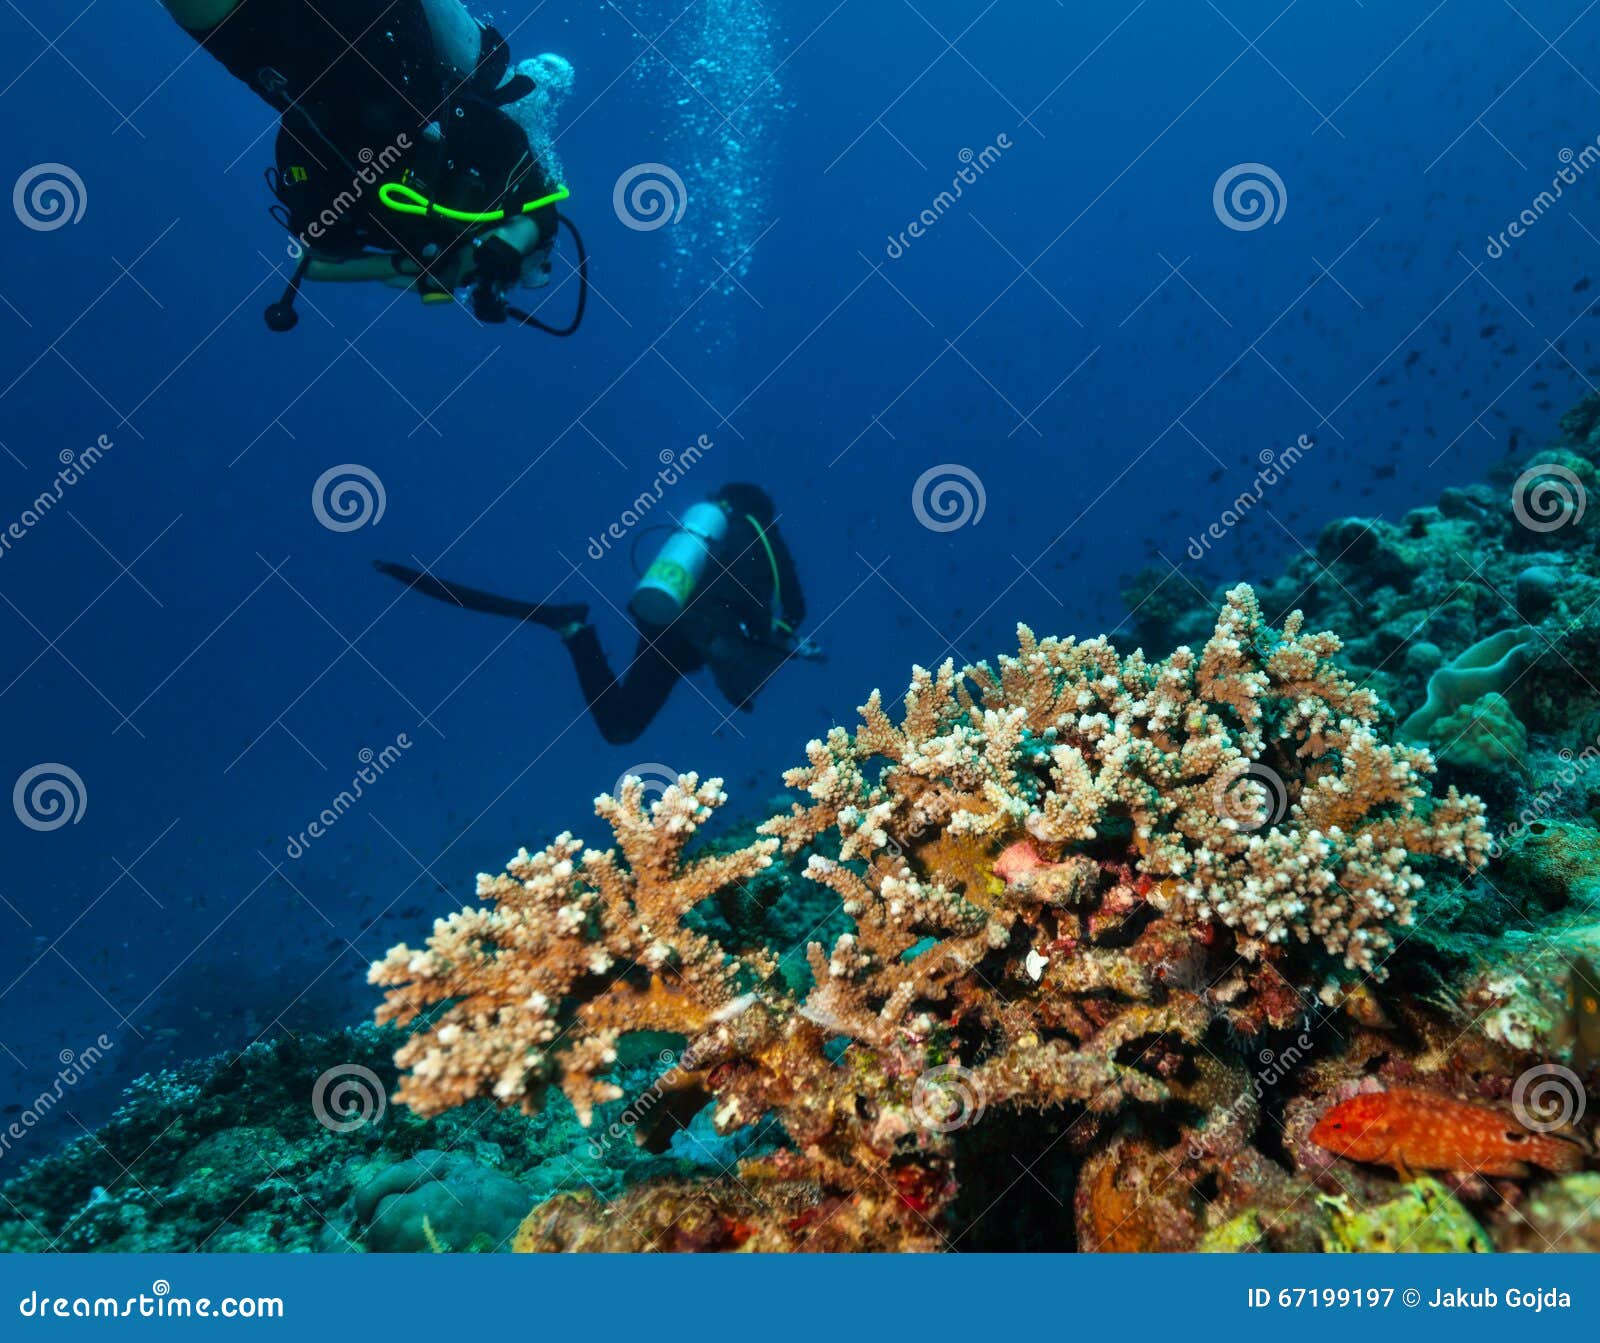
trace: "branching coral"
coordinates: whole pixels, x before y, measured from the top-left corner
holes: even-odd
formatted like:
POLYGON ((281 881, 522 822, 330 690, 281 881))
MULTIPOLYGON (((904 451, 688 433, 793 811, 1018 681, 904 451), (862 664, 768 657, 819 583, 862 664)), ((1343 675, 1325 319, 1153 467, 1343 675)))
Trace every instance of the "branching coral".
POLYGON ((377 1019, 406 1025, 432 1006, 449 1006, 401 1049, 396 1063, 409 1070, 397 1098, 422 1114, 436 1113, 482 1095, 529 1112, 541 1106, 547 1085, 556 1080, 586 1124, 595 1104, 621 1097, 618 1088, 598 1076, 614 1062, 617 1037, 628 1030, 706 1030, 736 999, 736 968, 714 942, 683 927, 683 916, 703 899, 771 864, 772 841, 683 864, 684 847, 724 798, 719 779, 704 783, 691 773, 647 807, 641 780, 627 779, 616 797, 597 798, 596 813, 611 823, 622 852, 586 850, 567 833, 536 854, 521 851, 500 877, 479 876, 478 895, 489 904, 437 921, 424 951, 398 945, 370 970, 369 981, 389 989, 377 1019))
MULTIPOLYGON (((1305 993, 1338 965, 1376 972, 1413 905, 1417 855, 1477 866, 1487 845, 1478 801, 1454 793, 1427 799, 1428 753, 1381 740, 1378 702, 1335 667, 1336 637, 1267 627, 1249 587, 1232 590, 1207 645, 1153 663, 1101 640, 1039 639, 1023 627, 1018 654, 991 667, 916 669, 898 722, 875 691, 854 734, 836 727, 786 779, 808 799, 762 827, 767 837, 730 853, 685 860, 686 844, 721 800, 720 785, 687 777, 647 810, 636 779, 596 807, 614 828, 621 854, 586 851, 568 835, 479 886, 488 906, 439 921, 424 951, 396 948, 372 973, 390 991, 380 1016, 404 1022, 442 1007, 397 1058, 410 1072, 399 1098, 427 1113, 479 1096, 532 1108, 555 1081, 587 1123, 594 1106, 619 1095, 604 1075, 624 1031, 670 1031, 688 1042, 669 1085, 686 1110, 708 1103, 722 1131, 777 1117, 791 1148, 699 1190, 696 1239, 723 1248, 934 1247, 954 1192, 955 1135, 985 1112, 1066 1108, 1064 1151, 1086 1153, 1128 1107, 1169 1107, 1201 1162, 1225 1162, 1246 1148, 1257 1112, 1236 1102, 1249 1081, 1215 1023, 1252 1035, 1305 1014, 1305 993), (767 952, 726 949, 686 925, 694 905, 772 862, 777 847, 837 897, 854 930, 807 952, 814 982, 799 996, 782 987, 767 952)), ((627 1217, 570 1201, 535 1211, 520 1241, 527 1247, 633 1243, 624 1227, 675 1223, 694 1192, 660 1186, 635 1190, 627 1217)))
POLYGON ((843 856, 868 858, 890 845, 915 845, 932 825, 954 833, 1003 834, 1019 825, 1049 846, 1083 846, 1128 830, 1140 873, 1156 882, 1151 903, 1189 923, 1226 925, 1248 958, 1289 939, 1318 940, 1353 968, 1371 969, 1409 915, 1418 879, 1407 855, 1433 855, 1476 867, 1488 845, 1478 805, 1451 791, 1429 810, 1420 806, 1433 765, 1428 753, 1382 743, 1375 732, 1379 703, 1335 667, 1336 636, 1303 633, 1297 612, 1279 633, 1269 630, 1248 586, 1230 591, 1214 635, 1197 657, 1186 648, 1151 666, 1139 652, 1123 658, 1104 640, 1039 639, 1023 627, 1019 656, 968 671, 981 696, 975 704, 948 663, 936 676, 917 671, 901 728, 889 723, 876 693, 862 712, 866 724, 853 740, 840 729, 808 748, 812 764, 787 776, 814 801, 767 827, 792 851, 832 825, 844 836, 843 856), (873 756, 887 762, 874 782, 867 766, 873 756))

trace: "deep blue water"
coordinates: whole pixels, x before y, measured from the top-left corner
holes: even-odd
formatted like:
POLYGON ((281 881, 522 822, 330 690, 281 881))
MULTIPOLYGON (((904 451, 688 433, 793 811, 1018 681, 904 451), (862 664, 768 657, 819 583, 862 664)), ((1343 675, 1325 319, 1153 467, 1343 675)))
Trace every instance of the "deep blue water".
MULTIPOLYGON (((310 291, 298 332, 272 337, 259 319, 288 270, 284 234, 266 216, 271 114, 151 5, 78 7, 20 0, 0 11, 4 183, 61 163, 82 182, 83 218, 46 230, 5 214, 8 265, 0 272, 0 527, 22 518, 72 454, 109 439, 100 461, 0 554, 0 784, 43 764, 69 766, 83 782, 80 818, 53 831, 0 823, 0 1092, 30 1096, 104 1032, 112 1059, 72 1091, 72 1117, 90 1123, 128 1076, 165 1061, 367 1012, 366 962, 470 895, 473 874, 566 827, 603 841, 588 802, 637 765, 725 775, 735 814, 762 811, 807 741, 921 664, 1004 652, 1020 619, 1041 631, 1096 634, 1124 620, 1119 581, 1150 561, 1199 586, 1272 573, 1338 515, 1398 515, 1544 437, 1590 383, 1600 172, 1578 172, 1600 129, 1600 12, 1575 0, 1192 2, 653 0, 492 8, 520 56, 554 49, 578 68, 558 143, 593 260, 594 301, 586 328, 570 342, 475 323, 380 289, 310 291), (681 687, 642 741, 613 749, 596 735, 554 637, 402 595, 368 566, 384 556, 523 597, 587 600, 617 655, 632 645, 623 613, 633 578, 625 544, 593 560, 588 545, 700 435, 714 445, 661 502, 658 521, 731 479, 758 480, 774 494, 828 662, 785 667, 749 714, 733 715, 704 675, 681 687), (355 531, 329 531, 311 508, 314 481, 353 462, 382 481, 382 520, 355 531), (625 227, 613 188, 638 164, 665 164, 684 181, 683 219, 656 230, 625 227), (918 522, 912 488, 926 470, 953 463, 982 482, 982 519, 948 532, 918 522), (1213 187, 1238 164, 1266 164, 1282 183, 1283 217, 1255 229, 1225 226, 1213 187), (1198 564, 1185 552, 1261 467, 1304 435, 1316 444, 1198 564), (295 859, 287 848, 361 766, 403 735, 412 743, 354 810, 295 859), (1555 177, 1565 150, 1577 155, 1567 192, 1493 259, 1486 247, 1555 177), (988 166, 943 207, 966 150, 988 166), (936 222, 891 246, 926 209, 936 222)), ((7 1158, 38 1154, 79 1131, 59 1115, 7 1158)))

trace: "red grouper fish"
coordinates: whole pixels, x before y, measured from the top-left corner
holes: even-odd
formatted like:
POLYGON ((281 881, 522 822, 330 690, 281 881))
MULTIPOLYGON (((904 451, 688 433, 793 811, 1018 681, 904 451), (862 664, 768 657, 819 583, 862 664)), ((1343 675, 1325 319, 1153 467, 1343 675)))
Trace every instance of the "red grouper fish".
POLYGON ((1403 1180, 1417 1169, 1508 1177, 1526 1176, 1530 1164, 1561 1173, 1577 1170, 1584 1160, 1584 1151, 1576 1142, 1530 1131, 1502 1111, 1418 1090, 1392 1087, 1389 1091, 1359 1094, 1330 1108, 1308 1135, 1313 1143, 1341 1156, 1364 1162, 1391 1165, 1403 1180))

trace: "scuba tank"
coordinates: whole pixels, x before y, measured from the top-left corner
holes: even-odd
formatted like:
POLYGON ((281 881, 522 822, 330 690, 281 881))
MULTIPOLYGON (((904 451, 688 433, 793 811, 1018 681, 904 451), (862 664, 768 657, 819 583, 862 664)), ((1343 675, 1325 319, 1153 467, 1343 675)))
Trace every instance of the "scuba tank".
POLYGON ((643 624, 659 628, 669 626, 683 613, 703 577, 715 551, 720 547, 728 532, 728 516, 719 504, 701 501, 686 511, 680 525, 666 541, 637 585, 629 603, 630 613, 643 624))

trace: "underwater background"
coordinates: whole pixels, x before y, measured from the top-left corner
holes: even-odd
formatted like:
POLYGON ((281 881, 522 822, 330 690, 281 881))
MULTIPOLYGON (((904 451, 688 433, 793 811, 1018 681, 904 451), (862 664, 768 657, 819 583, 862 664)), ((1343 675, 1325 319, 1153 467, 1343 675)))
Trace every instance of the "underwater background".
MULTIPOLYGON (((1015 647, 1015 625, 1143 645, 1154 659, 1196 632, 1147 594, 1197 606, 1222 582, 1270 583, 1345 515, 1393 522, 1558 437, 1560 417, 1594 387, 1600 123, 1600 12, 1579 3, 1039 3, 875 0, 813 6, 740 0, 478 7, 523 55, 559 51, 577 70, 556 141, 593 262, 589 320, 569 342, 476 323, 386 291, 309 288, 293 335, 272 336, 259 319, 292 265, 259 175, 271 151, 271 114, 151 6, 72 14, 38 0, 0 12, 0 93, 13 111, 2 176, 20 185, 0 299, 0 523, 22 516, 68 461, 100 443, 92 468, 0 554, 0 780, 59 765, 75 775, 67 826, 0 825, 0 1095, 30 1098, 98 1039, 111 1041, 62 1107, 0 1156, 0 1179, 105 1121, 133 1077, 203 1056, 352 1026, 371 1017, 368 964, 473 897, 473 877, 567 829, 593 837, 592 801, 627 775, 724 777, 734 818, 766 816, 808 741, 919 666, 975 662, 1015 647), (601 741, 553 635, 407 598, 370 567, 389 558, 514 596, 589 602, 613 656, 628 652, 633 538, 729 481, 756 481, 773 495, 827 662, 785 666, 748 714, 732 712, 703 674, 682 686, 639 742, 601 741), (28 220, 20 183, 40 164, 70 169, 71 222, 28 220), (318 483, 353 464, 373 495, 360 526, 329 526, 318 483), (706 444, 622 543, 596 544, 682 453, 706 444), (325 835, 296 841, 359 771, 388 750, 381 777, 325 835), (1536 206, 1565 168, 1564 195, 1536 206)), ((559 263, 553 313, 573 298, 559 263)))

